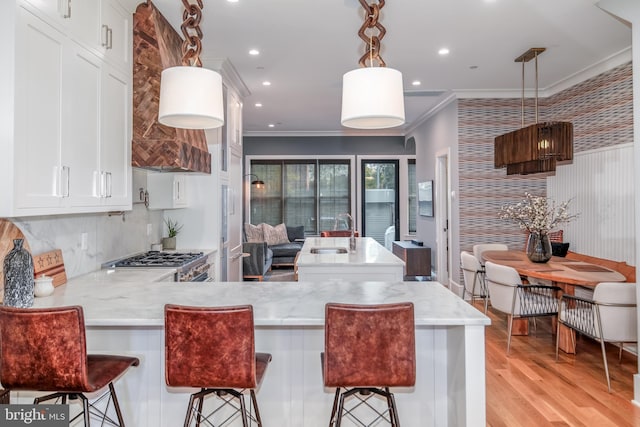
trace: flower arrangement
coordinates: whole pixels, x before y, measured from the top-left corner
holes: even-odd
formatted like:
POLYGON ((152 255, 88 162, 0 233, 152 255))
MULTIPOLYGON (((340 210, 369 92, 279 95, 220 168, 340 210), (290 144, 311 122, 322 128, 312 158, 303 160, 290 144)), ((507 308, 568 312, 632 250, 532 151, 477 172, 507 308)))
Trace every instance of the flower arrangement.
POLYGON ((570 201, 566 201, 559 204, 545 197, 533 195, 529 193, 525 193, 525 199, 518 203, 509 205, 502 206, 500 212, 500 218, 513 221, 519 224, 520 228, 536 234, 545 235, 550 231, 560 224, 569 222, 578 217, 578 214, 569 214, 568 207, 570 201))
POLYGON ((168 237, 170 238, 175 237, 179 233, 183 226, 179 224, 176 220, 172 220, 171 218, 168 218, 164 220, 167 227, 168 237))

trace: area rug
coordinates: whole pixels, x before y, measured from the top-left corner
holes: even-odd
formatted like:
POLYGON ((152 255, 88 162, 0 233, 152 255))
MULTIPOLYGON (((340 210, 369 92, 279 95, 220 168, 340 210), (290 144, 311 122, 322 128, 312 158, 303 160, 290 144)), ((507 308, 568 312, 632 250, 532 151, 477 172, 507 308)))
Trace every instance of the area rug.
POLYGON ((276 268, 278 269, 273 269, 266 274, 263 281, 280 282, 295 281, 295 278, 294 274, 293 269, 283 268, 276 268))

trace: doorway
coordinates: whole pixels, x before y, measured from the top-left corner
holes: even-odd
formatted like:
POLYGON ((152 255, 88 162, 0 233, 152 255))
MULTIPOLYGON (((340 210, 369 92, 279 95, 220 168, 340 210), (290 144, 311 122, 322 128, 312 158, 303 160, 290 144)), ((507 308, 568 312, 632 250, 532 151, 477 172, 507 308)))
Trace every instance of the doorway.
POLYGON ((436 178, 435 193, 436 239, 437 254, 436 269, 436 277, 438 282, 450 288, 450 282, 452 262, 452 254, 450 250, 450 242, 452 242, 451 232, 450 209, 450 176, 449 149, 436 153, 436 167, 435 174, 436 178))
POLYGON ((388 241, 399 240, 400 231, 399 210, 399 160, 362 160, 361 168, 362 201, 361 205, 362 213, 362 236, 371 237, 384 247, 388 241))

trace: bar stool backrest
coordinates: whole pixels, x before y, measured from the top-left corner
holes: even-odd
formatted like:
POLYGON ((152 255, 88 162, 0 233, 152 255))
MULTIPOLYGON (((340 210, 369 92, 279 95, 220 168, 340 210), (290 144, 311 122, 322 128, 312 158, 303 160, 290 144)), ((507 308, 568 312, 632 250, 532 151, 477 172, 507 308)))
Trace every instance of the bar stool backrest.
MULTIPOLYGON (((351 231, 349 230, 325 230, 320 232, 320 237, 350 237, 351 235, 351 231)), ((355 237, 359 237, 359 233, 356 229, 353 233, 355 237)))
POLYGON ((183 387, 252 389, 256 387, 256 370, 253 310, 251 305, 223 307, 192 307, 167 304, 165 308, 165 322, 166 382, 168 386, 183 387))
POLYGON ((81 306, 73 306, 53 308, 17 308, 0 306, 0 341, 1 345, 0 382, 5 388, 14 390, 63 391, 73 390, 80 392, 92 390, 89 383, 88 376, 85 330, 83 311, 81 306))
POLYGON ((324 384, 328 387, 409 387, 415 384, 416 367, 415 346, 415 324, 413 303, 403 303, 372 305, 359 305, 328 303, 325 307, 325 338, 324 367, 324 384))

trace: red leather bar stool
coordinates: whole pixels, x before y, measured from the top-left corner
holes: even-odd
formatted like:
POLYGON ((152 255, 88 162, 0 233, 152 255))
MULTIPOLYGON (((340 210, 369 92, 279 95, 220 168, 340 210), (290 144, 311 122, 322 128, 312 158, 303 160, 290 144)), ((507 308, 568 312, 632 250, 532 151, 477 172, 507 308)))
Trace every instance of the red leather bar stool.
POLYGON ((321 355, 324 386, 336 389, 329 426, 340 427, 343 416, 353 417, 362 426, 377 425, 383 420, 395 427, 400 425, 394 396, 389 387, 411 387, 415 384, 416 372, 414 307, 412 303, 402 303, 371 305, 359 305, 328 303, 325 307, 325 351, 321 355), (371 409, 374 418, 367 423, 361 420, 364 407, 371 409), (386 400, 386 409, 382 409, 369 399, 375 396, 386 400), (349 409, 344 405, 349 400, 349 409))
POLYGON ((125 426, 113 383, 126 372, 128 368, 139 364, 139 358, 113 355, 87 355, 84 317, 82 307, 76 306, 37 309, 31 308, 24 309, 0 306, 0 340, 1 346, 0 381, 3 387, 11 391, 18 390, 41 391, 54 393, 34 399, 35 404, 55 399, 65 403, 69 400, 81 399, 84 410, 69 422, 83 416, 85 426, 90 426, 90 418, 98 418, 102 425, 125 426), (97 399, 90 403, 84 393, 98 392, 106 387, 109 388, 97 399), (115 412, 117 421, 107 414, 111 403, 115 412), (104 410, 98 408, 99 404, 104 406, 104 410))
POLYGON ((211 426, 223 425, 237 413, 241 416, 243 426, 248 426, 250 421, 262 426, 255 391, 260 386, 271 357, 270 353, 255 353, 253 309, 251 305, 227 307, 192 307, 167 304, 165 308, 165 352, 166 382, 169 387, 195 387, 201 390, 191 395, 184 425, 188 427, 195 419, 195 425, 199 427, 201 422, 211 426), (212 393, 222 400, 221 406, 214 409, 207 415, 203 413, 204 398, 212 393), (248 390, 252 401, 246 408, 244 390, 248 390), (224 408, 233 409, 226 412, 224 408), (220 418, 219 424, 214 422, 220 418))

